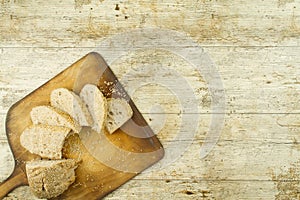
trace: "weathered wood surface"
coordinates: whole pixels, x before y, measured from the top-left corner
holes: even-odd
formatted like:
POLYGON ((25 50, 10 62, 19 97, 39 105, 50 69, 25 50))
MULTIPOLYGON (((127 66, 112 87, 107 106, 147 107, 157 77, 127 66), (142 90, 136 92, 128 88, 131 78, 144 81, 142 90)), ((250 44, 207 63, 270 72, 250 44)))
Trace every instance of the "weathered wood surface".
MULTIPOLYGON (((131 83, 144 77, 134 76, 128 81, 121 78, 128 72, 144 63, 167 65, 178 72, 191 86, 198 101, 198 112, 183 112, 179 101, 172 92, 158 84, 152 84, 139 88, 132 96, 137 106, 156 132, 166 148, 172 144, 189 144, 183 155, 174 162, 160 170, 141 174, 105 198, 108 199, 268 199, 299 199, 300 178, 299 174, 300 162, 300 106, 299 102, 300 92, 299 83, 300 67, 300 2, 295 0, 247 1, 199 1, 189 0, 183 3, 171 0, 165 1, 142 1, 138 3, 100 0, 50 1, 46 3, 40 1, 2 0, 0 5, 0 116, 3 126, 8 108, 14 103, 87 53, 94 50, 100 42, 114 34, 141 27, 162 27, 186 33, 200 44, 210 56, 222 78, 226 95, 225 124, 218 143, 210 154, 204 159, 199 159, 199 150, 204 141, 212 115, 210 107, 210 95, 203 77, 185 61, 175 56, 162 51, 139 51, 116 60, 111 66, 117 76, 129 91, 131 83), (197 131, 192 138, 189 133, 189 128, 196 125, 192 123, 196 116, 200 118, 197 131), (180 129, 187 136, 178 141, 174 137, 180 129), (191 122, 181 126, 182 117, 189 118, 191 122)), ((4 130, 2 125, 0 136, 0 180, 4 180, 11 172, 13 165, 4 130)), ((9 199, 27 198, 32 199, 27 187, 22 187, 11 193, 9 199)), ((185 89, 179 86, 178 90, 185 89)))
POLYGON ((188 33, 203 45, 216 46, 262 46, 297 46, 299 42, 299 2, 292 0, 275 0, 265 1, 257 0, 250 2, 239 0, 234 2, 213 0, 209 1, 205 0, 197 1, 190 0, 183 3, 173 0, 161 1, 155 0, 134 2, 126 1, 87 0, 63 1, 56 0, 45 3, 40 0, 32 2, 25 0, 1 0, 1 7, 1 37, 2 45, 8 47, 32 46, 61 47, 95 46, 95 40, 111 34, 139 27, 155 26, 184 31, 188 33))

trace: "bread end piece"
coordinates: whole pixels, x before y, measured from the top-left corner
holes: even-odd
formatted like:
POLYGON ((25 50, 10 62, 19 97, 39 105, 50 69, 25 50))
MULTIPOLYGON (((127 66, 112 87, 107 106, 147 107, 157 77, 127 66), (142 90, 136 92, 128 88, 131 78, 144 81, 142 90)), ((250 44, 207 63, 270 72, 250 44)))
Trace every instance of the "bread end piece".
POLYGON ((31 191, 36 197, 41 198, 45 198, 47 199, 56 197, 60 195, 69 188, 69 187, 75 180, 75 170, 77 166, 75 160, 71 159, 64 160, 41 160, 33 161, 26 163, 26 172, 29 184, 31 191))

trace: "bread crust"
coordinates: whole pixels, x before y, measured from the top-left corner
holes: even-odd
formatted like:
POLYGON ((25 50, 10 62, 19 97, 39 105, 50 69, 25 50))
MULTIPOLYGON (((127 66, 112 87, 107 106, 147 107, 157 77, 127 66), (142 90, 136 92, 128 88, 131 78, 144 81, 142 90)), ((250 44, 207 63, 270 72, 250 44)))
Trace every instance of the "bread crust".
POLYGON ((67 159, 63 160, 42 160, 27 162, 26 165, 26 172, 30 188, 32 192, 36 197, 41 198, 47 198, 45 199, 53 198, 58 196, 68 189, 68 188, 75 180, 75 170, 77 166, 75 160, 71 159, 67 159))

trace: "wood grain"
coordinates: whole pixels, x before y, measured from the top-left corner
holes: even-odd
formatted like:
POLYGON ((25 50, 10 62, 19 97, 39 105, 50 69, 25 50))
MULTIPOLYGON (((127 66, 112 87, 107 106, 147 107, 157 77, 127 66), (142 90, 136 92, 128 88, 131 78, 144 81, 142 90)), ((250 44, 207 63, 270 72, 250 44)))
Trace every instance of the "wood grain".
MULTIPOLYGON (((298 79, 300 60, 299 56, 300 51, 300 47, 206 47, 205 49, 211 56, 222 78, 226 96, 226 113, 300 113, 300 107, 297 103, 300 97, 298 79), (285 102, 288 97, 289 103, 285 102)), ((6 48, 0 55, 1 60, 6 63, 5 67, 1 69, 3 75, 0 80, 2 85, 1 93, 3 97, 0 114, 5 114, 8 107, 41 84, 61 71, 67 66, 71 64, 79 57, 95 49, 93 48, 70 48, 66 49, 54 48, 6 48), (68 54, 68 56, 59 56, 59 54, 68 54), (15 55, 15 60, 8 59, 15 55), (32 57, 31 61, 26 58, 32 57), (30 80, 35 77, 34 82, 30 80), (49 62, 44 61, 50 58, 49 62), (45 72, 45 68, 50 69, 45 72)), ((207 91, 207 85, 200 74, 184 60, 161 51, 157 51, 154 57, 151 51, 144 51, 123 57, 113 63, 111 67, 126 90, 130 90, 131 82, 136 82, 145 77, 138 76, 132 76, 130 82, 123 80, 126 74, 131 71, 136 67, 142 66, 141 63, 146 61, 152 64, 163 63, 171 64, 170 68, 175 70, 182 76, 183 76, 195 91, 194 93, 198 100, 199 113, 211 113, 209 101, 203 104, 202 100, 206 95, 209 100, 209 95, 207 91)), ((142 113, 148 113, 151 104, 157 103, 164 107, 165 112, 172 113, 179 112, 178 106, 179 102, 174 101, 174 96, 163 87, 159 87, 161 92, 157 93, 157 87, 149 85, 138 90, 132 96, 142 113), (157 94, 155 100, 151 96, 157 94)), ((178 85, 178 91, 182 90, 182 86, 178 85)), ((170 83, 173 80, 170 76, 170 83)))
POLYGON ((215 0, 209 1, 204 0, 200 1, 188 1, 182 3, 171 0, 165 1, 152 0, 135 3, 128 1, 120 2, 98 1, 71 0, 63 1, 56 0, 46 4, 41 1, 30 2, 6 0, 2 0, 0 11, 2 15, 0 20, 3 21, 0 26, 2 46, 5 47, 35 46, 40 47, 50 46, 61 47, 67 47, 94 46, 96 40, 115 33, 120 32, 139 27, 159 27, 177 30, 182 30, 188 33, 200 43, 204 45, 215 46, 233 45, 238 46, 297 46, 299 43, 299 2, 286 0, 273 0, 266 2, 258 0, 247 2, 240 0, 234 2, 220 1, 215 0), (76 2, 82 2, 82 6, 77 6, 76 2), (115 10, 117 3, 120 10, 115 10), (53 24, 59 21, 53 27, 48 24, 53 24))
MULTIPOLYGON (((185 33, 200 44, 211 57, 221 75, 226 94, 225 124, 219 142, 216 147, 206 159, 199 159, 199 151, 210 123, 209 94, 205 96, 206 90, 196 90, 205 87, 200 74, 194 72, 191 66, 169 54, 162 56, 163 52, 153 55, 146 51, 120 58, 110 66, 126 89, 130 89, 130 82, 122 82, 124 74, 132 69, 136 61, 159 63, 165 66, 172 65, 191 85, 199 102, 198 111, 201 120, 197 131, 194 136, 186 136, 184 141, 190 143, 189 147, 179 159, 166 168, 137 176, 104 199, 278 199, 297 199, 300 177, 296 174, 299 169, 299 78, 300 3, 295 0, 246 1, 202 0, 189 0, 182 2, 172 0, 128 1, 121 2, 100 0, 53 1, 45 3, 41 1, 32 2, 4 0, 0 6, 0 120, 4 125, 6 112, 11 105, 85 54, 95 49, 101 41, 115 34, 141 27, 162 27, 185 33)), ((165 147, 171 142, 181 144, 174 136, 181 128, 181 119, 184 115, 193 121, 196 113, 180 113, 180 104, 167 89, 153 85, 139 88, 132 96, 137 106, 156 132, 165 147), (156 96, 158 87, 161 92, 156 96), (164 118, 167 123, 161 123, 164 118)), ((12 158, 8 148, 4 130, 0 137, 0 179, 4 180, 11 173, 13 166, 12 158)), ((24 198, 33 199, 26 187, 21 187, 9 195, 9 199, 24 198)), ((182 128, 187 134, 192 122, 182 128)), ((143 76, 132 77, 133 82, 141 80, 143 76)))

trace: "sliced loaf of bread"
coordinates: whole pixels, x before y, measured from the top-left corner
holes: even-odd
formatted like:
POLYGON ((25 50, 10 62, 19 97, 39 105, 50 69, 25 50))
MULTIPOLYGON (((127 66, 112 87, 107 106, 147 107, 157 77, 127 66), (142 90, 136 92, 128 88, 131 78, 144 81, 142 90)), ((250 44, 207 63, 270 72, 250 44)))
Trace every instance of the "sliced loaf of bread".
POLYGON ((100 133, 104 126, 104 123, 106 119, 107 113, 107 104, 106 99, 103 95, 101 91, 97 88, 97 86, 89 84, 86 84, 82 89, 80 93, 80 96, 87 106, 90 113, 93 119, 93 122, 92 129, 99 133, 100 133))
POLYGON ((72 159, 68 159, 64 160, 40 160, 28 162, 26 164, 26 172, 28 180, 29 185, 32 192, 36 197, 41 198, 45 198, 47 199, 56 197, 63 193, 75 180, 75 176, 76 162, 72 159))
POLYGON ((58 108, 69 114, 72 117, 82 126, 91 126, 93 122, 93 120, 85 104, 78 95, 71 91, 65 88, 59 88, 52 91, 50 96, 50 100, 51 106, 58 108))
POLYGON ((32 125, 24 130, 20 137, 20 142, 22 146, 32 153, 41 156, 42 158, 57 159, 61 159, 62 157, 62 150, 64 143, 65 139, 70 132, 71 129, 66 127, 53 126, 45 125, 32 125))
POLYGON ((133 113, 133 112, 130 106, 127 102, 126 100, 118 98, 110 98, 107 100, 108 110, 106 124, 106 128, 110 134, 114 132, 119 128, 127 121, 132 117, 133 113))
POLYGON ((71 129, 76 133, 80 133, 81 127, 77 121, 76 121, 68 114, 59 109, 49 106, 37 106, 32 109, 30 113, 31 119, 34 125, 35 124, 42 124, 54 126, 60 126, 67 127, 71 129))

